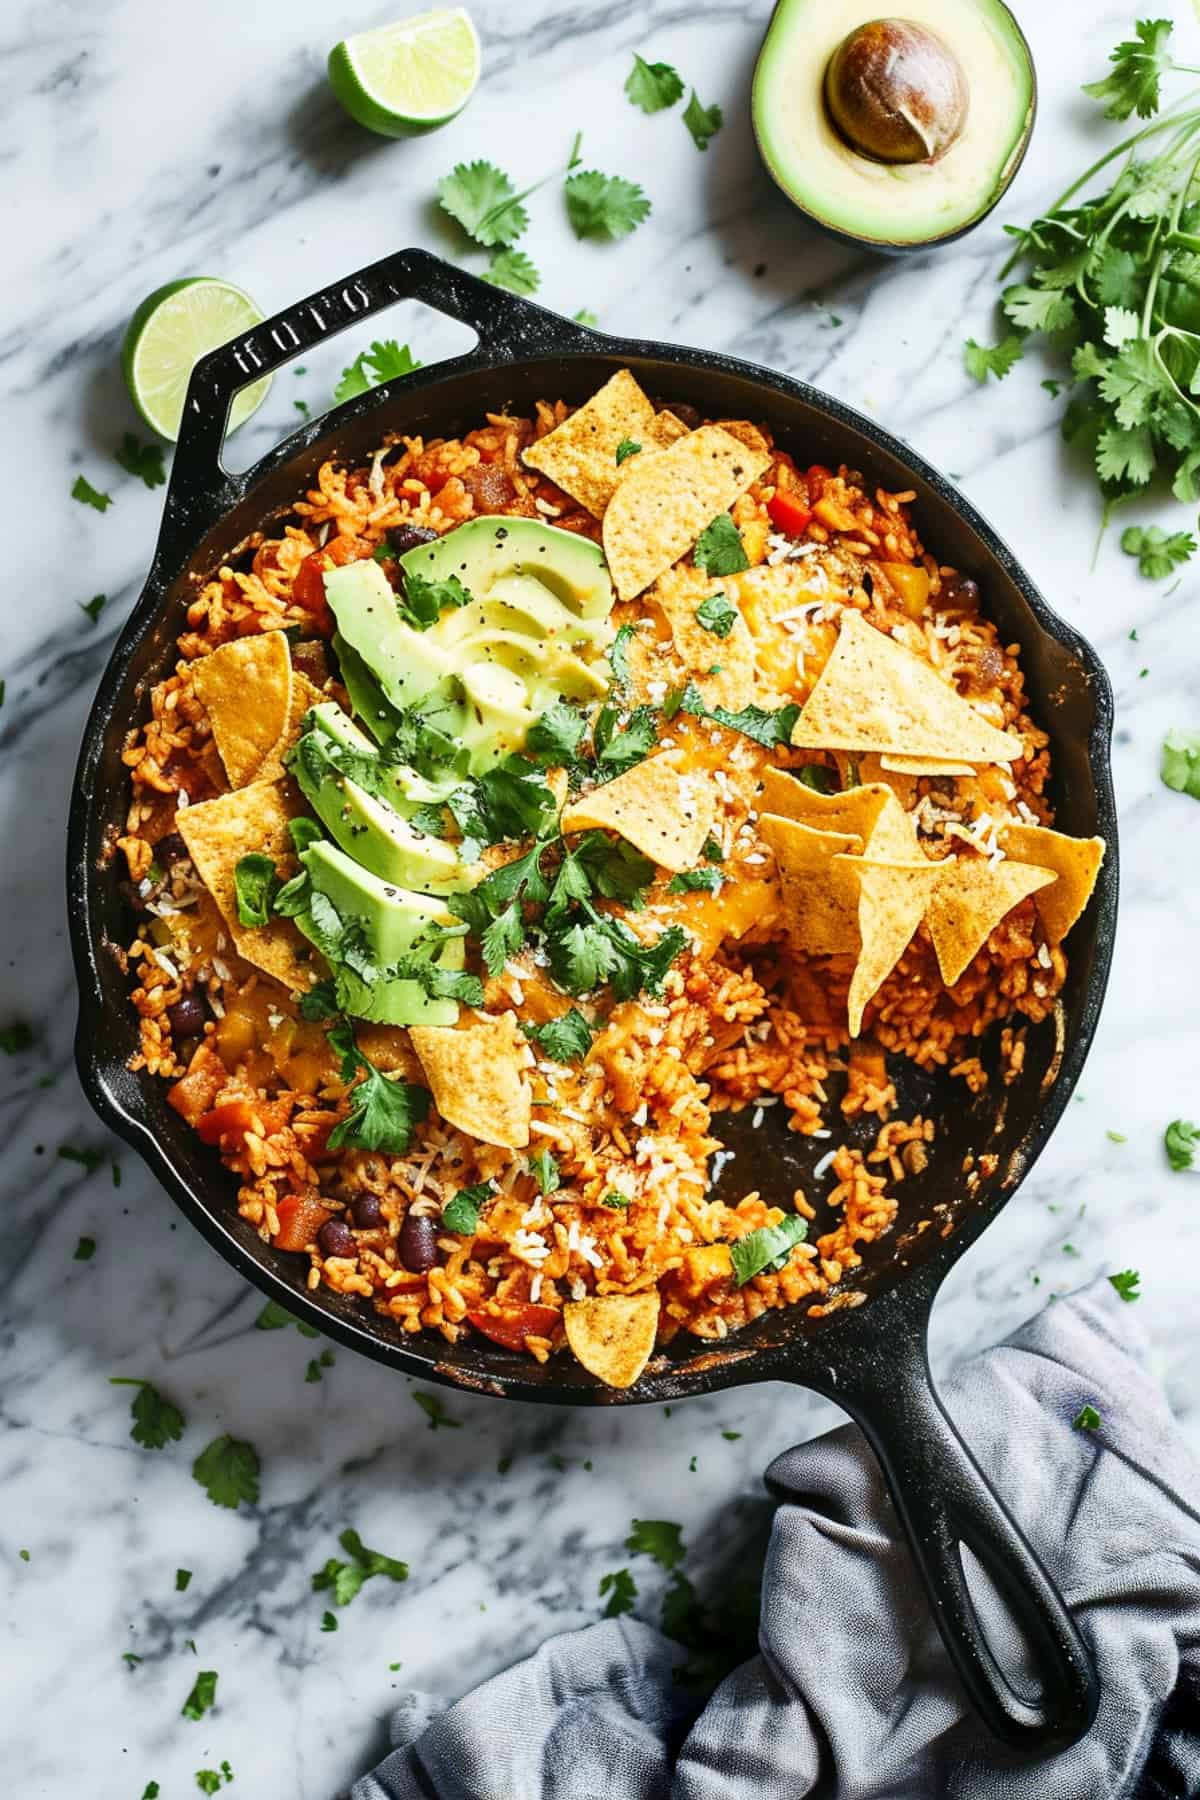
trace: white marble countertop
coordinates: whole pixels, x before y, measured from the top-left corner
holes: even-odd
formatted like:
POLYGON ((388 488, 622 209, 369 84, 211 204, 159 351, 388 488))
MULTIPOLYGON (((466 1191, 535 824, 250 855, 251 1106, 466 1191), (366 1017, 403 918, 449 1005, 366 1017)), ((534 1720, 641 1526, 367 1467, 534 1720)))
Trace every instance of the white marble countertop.
MULTIPOLYGON (((196 11, 127 0, 87 9, 10 7, 0 33, 7 97, 0 128, 6 278, 0 298, 0 390, 8 571, 0 624, 3 973, 0 1024, 28 1018, 37 1037, 29 1054, 0 1058, 6 1163, 0 1462, 6 1764, 23 1795, 135 1800, 153 1778, 166 1800, 195 1791, 193 1771, 230 1761, 242 1796, 331 1796, 378 1753, 388 1704, 410 1683, 451 1697, 553 1633, 596 1617, 599 1574, 628 1560, 619 1547, 633 1515, 681 1521, 702 1581, 708 1544, 750 1538, 762 1523, 765 1458, 831 1421, 831 1407, 777 1385, 659 1410, 555 1412, 445 1395, 458 1429, 429 1430, 405 1380, 340 1350, 318 1386, 304 1380, 313 1345, 293 1331, 255 1332, 261 1301, 200 1240, 131 1155, 90 1117, 70 1064, 75 998, 61 913, 65 814, 79 734, 97 677, 144 577, 162 500, 113 464, 112 447, 135 422, 120 380, 117 346, 133 306, 155 285, 182 272, 217 272, 245 285, 269 312, 407 242, 454 248, 429 209, 435 180, 457 159, 493 155, 523 186, 560 160, 581 123, 589 162, 643 180, 655 204, 649 224, 615 248, 575 243, 551 187, 536 199, 528 243, 555 309, 592 308, 606 328, 730 351, 804 377, 871 413, 960 479, 1055 604, 1096 643, 1114 678, 1124 866, 1122 914, 1110 997, 1080 1092, 1026 1187, 950 1278, 934 1317, 936 1363, 989 1343, 1047 1298, 1100 1270, 1138 1266, 1157 1365, 1184 1430, 1200 1446, 1194 1375, 1200 1339, 1192 1256, 1200 1253, 1200 1186, 1166 1169, 1162 1125, 1200 1106, 1196 876, 1200 812, 1159 786, 1156 756, 1165 729, 1200 724, 1195 572, 1173 589, 1143 581, 1110 532, 1097 550, 1098 501, 1063 449, 1037 357, 982 391, 963 373, 961 340, 989 337, 1004 220, 1031 217, 1108 130, 1078 92, 1130 18, 1077 1, 1018 8, 1037 57, 1043 98, 1031 155, 997 219, 936 255, 891 263, 832 247, 810 233, 762 174, 747 126, 747 86, 767 7, 566 6, 543 20, 530 0, 479 0, 486 77, 467 113, 445 132, 402 144, 367 138, 338 113, 321 75, 328 43, 391 9, 216 0, 196 11), (633 49, 674 62, 728 121, 703 157, 673 117, 642 118, 620 93, 633 49), (310 1581, 347 1525, 412 1567, 406 1587, 374 1581, 327 1635, 310 1581), (233 1513, 213 1507, 188 1472, 198 1449, 223 1430, 254 1442, 263 1464, 261 1505, 233 1513), (108 1386, 116 1374, 154 1379, 186 1413, 184 1441, 156 1453, 129 1441, 129 1391, 108 1386), (218 1709, 193 1724, 179 1710, 198 1668, 219 1671, 218 1709), (63 1143, 100 1148, 120 1164, 121 1185, 56 1156, 63 1143), (69 500, 78 470, 115 497, 104 517, 69 500), (110 602, 94 627, 78 608, 101 590, 110 602), (83 1235, 98 1244, 91 1261, 73 1260, 83 1235)), ((232 452, 244 464, 295 423, 294 399, 319 409, 366 330, 287 374, 232 452)), ((428 361, 457 347, 454 329, 411 305, 386 324, 428 361)))

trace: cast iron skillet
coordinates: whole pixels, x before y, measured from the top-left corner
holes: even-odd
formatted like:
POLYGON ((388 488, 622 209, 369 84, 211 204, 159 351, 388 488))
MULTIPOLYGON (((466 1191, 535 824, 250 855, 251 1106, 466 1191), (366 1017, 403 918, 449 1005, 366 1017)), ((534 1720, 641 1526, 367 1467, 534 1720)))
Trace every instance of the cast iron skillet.
MULTIPOLYGON (((944 1639, 972 1702, 999 1738, 1035 1753, 1069 1746, 1090 1726, 1099 1700, 1093 1665, 1061 1597, 949 1421, 931 1385, 925 1350, 927 1316, 943 1276, 1008 1200, 1042 1148, 1073 1089, 1095 1029, 1109 967, 1117 897, 1116 823, 1109 765, 1112 700, 1105 673, 1093 650, 1053 613, 991 529, 951 485, 876 425, 801 383, 718 354, 603 336, 481 283, 420 250, 406 250, 304 301, 205 358, 193 373, 152 570, 101 681, 83 741, 69 823, 68 908, 80 997, 77 1058, 84 1089, 105 1122, 128 1140, 219 1254, 264 1292, 342 1343, 417 1377, 532 1402, 615 1404, 663 1401, 765 1379, 796 1381, 835 1399, 863 1428, 879 1457, 944 1639), (652 396, 695 404, 708 416, 763 420, 804 461, 847 462, 890 490, 915 489, 918 524, 940 557, 976 577, 1007 641, 1019 640, 1035 713, 1052 737, 1058 819, 1068 832, 1104 835, 1109 852, 1093 902, 1070 938, 1070 972, 1059 1018, 1031 1031, 1021 1076, 972 1100, 963 1083, 909 1068, 898 1077, 902 1117, 920 1111, 937 1121, 930 1168, 903 1184, 897 1229, 871 1248, 854 1287, 867 1303, 813 1319, 801 1308, 773 1313, 716 1347, 681 1333, 630 1392, 608 1390, 566 1357, 543 1366, 467 1334, 453 1347, 434 1336, 410 1337, 361 1302, 305 1290, 301 1260, 269 1249, 235 1213, 231 1178, 165 1101, 163 1083, 128 1070, 136 1023, 112 946, 129 942, 130 921, 110 862, 129 796, 121 749, 151 687, 171 664, 183 606, 196 584, 271 516, 281 517, 330 454, 361 463, 389 429, 452 436, 507 406, 528 411, 536 397, 584 398, 620 366, 629 366, 652 396), (219 457, 231 399, 241 386, 406 296, 474 326, 480 340, 471 353, 368 392, 306 426, 239 478, 225 472, 219 457), (1016 1692, 985 1638, 964 1578, 961 1546, 968 1546, 1004 1597, 1030 1648, 1041 1691, 1016 1692)), ((778 1106, 756 1128, 750 1110, 732 1118, 718 1180, 726 1193, 756 1189, 787 1204, 798 1181, 813 1198, 828 1190, 811 1166, 829 1146, 786 1133, 778 1106)))

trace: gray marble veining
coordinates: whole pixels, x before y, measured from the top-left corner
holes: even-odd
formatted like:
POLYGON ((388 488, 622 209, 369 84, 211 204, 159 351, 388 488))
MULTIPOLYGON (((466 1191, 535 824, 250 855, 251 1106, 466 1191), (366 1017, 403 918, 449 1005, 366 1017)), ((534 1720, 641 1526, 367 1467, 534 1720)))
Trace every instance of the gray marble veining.
MULTIPOLYGON (((195 1791, 194 1771, 230 1760, 240 1795, 324 1800, 377 1753, 388 1704, 410 1682, 452 1696, 554 1632, 596 1617, 599 1574, 629 1560, 620 1545, 634 1516, 680 1520, 701 1585, 719 1544, 752 1543, 763 1522, 760 1471, 769 1455, 834 1419, 832 1407, 778 1385, 657 1410, 568 1414, 447 1396, 456 1427, 431 1432, 405 1381, 341 1351, 318 1385, 304 1381, 312 1342, 252 1328, 261 1304, 184 1223, 138 1164, 91 1119, 70 1068, 73 996, 62 914, 63 825, 78 737, 95 682, 147 568, 162 498, 116 467, 111 451, 133 420, 116 363, 124 323, 145 292, 178 273, 221 272, 274 309, 408 241, 457 253, 429 205, 436 179, 456 160, 492 155, 523 185, 561 162, 580 124, 589 163, 643 180, 655 204, 647 226, 613 248, 574 242, 551 184, 532 201, 529 243, 551 307, 594 310, 606 328, 732 351, 805 377, 870 412, 959 479, 1057 605, 1102 651, 1118 693, 1116 763, 1126 872, 1111 994, 1079 1096, 1020 1196, 952 1275, 934 1317, 935 1363, 988 1344, 1048 1296, 1102 1269, 1140 1267, 1156 1362, 1184 1432, 1200 1446, 1194 1256, 1200 1249, 1200 1186, 1165 1169, 1162 1125, 1198 1108, 1197 811, 1159 786, 1156 755, 1164 730, 1200 720, 1197 577, 1150 585, 1099 529, 1096 497, 1063 448, 1037 357, 982 391, 962 371, 961 340, 991 332, 1001 219, 936 255, 889 263, 829 245, 809 232, 761 173, 749 133, 746 90, 766 7, 479 5, 487 77, 467 113, 443 133, 396 145, 367 138, 340 115, 322 81, 328 43, 390 11, 214 0, 200 11, 136 0, 20 2, 0 20, 3 283, 0 293, 1 489, 8 497, 0 727, 1 1024, 28 1017, 37 1043, 0 1069, 0 1117, 6 1145, 0 1459, 5 1762, 21 1795, 135 1800, 153 1778, 167 1800, 195 1791), (634 48, 674 62, 728 121, 704 157, 671 115, 644 120, 620 94, 634 48), (405 1586, 374 1580, 327 1634, 310 1583, 346 1525, 411 1566, 405 1586), (224 1430, 253 1441, 262 1457, 262 1504, 233 1513, 214 1508, 187 1472, 205 1442, 224 1430), (111 1375, 152 1377, 185 1411, 184 1441, 155 1453, 129 1441, 129 1393, 111 1375), (196 1724, 179 1712, 198 1669, 219 1670, 218 1708, 196 1724), (102 1148, 119 1162, 122 1184, 57 1157, 63 1143, 102 1148), (80 469, 115 501, 102 517, 67 497, 80 469), (94 627, 78 608, 100 591, 109 603, 94 627), (97 1239, 91 1261, 73 1260, 81 1235, 97 1239)), ((1019 5, 1037 57, 1043 98, 1032 151, 999 217, 1016 221, 1048 202, 1107 129, 1077 92, 1128 24, 1125 10, 1019 5)), ((317 411, 376 325, 281 374, 268 404, 229 448, 243 467, 297 422, 296 399, 317 411)), ((455 328, 411 304, 384 322, 428 361, 458 348, 455 328)), ((656 1571, 638 1564, 644 1608, 657 1616, 656 1571)))

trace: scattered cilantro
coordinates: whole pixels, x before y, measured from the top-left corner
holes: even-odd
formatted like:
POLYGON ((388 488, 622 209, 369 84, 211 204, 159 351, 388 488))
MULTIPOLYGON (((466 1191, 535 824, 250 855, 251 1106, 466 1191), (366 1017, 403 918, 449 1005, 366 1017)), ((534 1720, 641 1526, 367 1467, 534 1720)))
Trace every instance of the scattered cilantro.
POLYGON ((625 437, 616 447, 615 456, 616 465, 620 466, 628 458, 641 452, 643 447, 641 443, 625 437))
POLYGON ((305 1380, 306 1384, 315 1384, 323 1379, 323 1371, 333 1366, 334 1362, 334 1355, 331 1349, 325 1349, 318 1358, 313 1358, 308 1361, 306 1368, 305 1380))
POLYGON ((722 1431, 722 1438, 726 1441, 737 1441, 741 1439, 742 1433, 726 1429, 722 1431))
POLYGON ((389 380, 409 374, 423 366, 413 355, 407 344, 401 345, 394 339, 373 341, 368 350, 359 354, 349 366, 343 368, 341 377, 333 392, 334 401, 339 404, 389 380))
POLYGON ((637 1589, 635 1581, 627 1568, 605 1573, 600 1579, 598 1593, 601 1598, 608 1597, 601 1616, 607 1618, 615 1618, 632 1612, 637 1599, 637 1589))
POLYGON ((724 878, 719 868, 709 866, 680 872, 674 875, 667 886, 667 893, 678 894, 693 891, 703 891, 715 894, 720 892, 724 878))
POLYGON ((276 1301, 268 1301, 256 1319, 255 1325, 258 1330, 275 1330, 294 1325, 302 1335, 315 1339, 321 1335, 316 1328, 297 1318, 276 1301))
POLYGON ((562 700, 558 700, 528 728, 525 748, 530 755, 546 766, 565 766, 574 760, 587 727, 587 716, 578 708, 562 700))
POLYGON ((157 1781, 151 1780, 145 1787, 141 1800, 159 1800, 160 1790, 160 1786, 157 1781))
POLYGON ((1107 1138, 1112 1142, 1118 1144, 1123 1144, 1127 1142, 1127 1137, 1123 1134, 1114 1130, 1110 1130, 1106 1132, 1107 1138))
POLYGON ((293 400, 293 406, 306 421, 310 416, 311 410, 307 402, 302 399, 298 398, 293 400))
POLYGON ((141 479, 147 488, 153 489, 166 483, 166 474, 163 463, 163 452, 160 446, 153 443, 141 444, 134 433, 125 432, 114 454, 117 462, 126 472, 141 479))
POLYGON ((530 1158, 528 1167, 535 1180, 542 1195, 547 1196, 561 1187, 561 1176, 557 1161, 548 1150, 543 1149, 530 1158))
POLYGON ((545 782, 542 769, 529 758, 515 752, 470 783, 450 795, 447 803, 464 835, 476 837, 486 844, 533 835, 540 836, 556 817, 557 803, 553 792, 545 782))
POLYGON ((1108 1277, 1110 1284, 1124 1302, 1133 1302, 1141 1297, 1139 1290, 1140 1276, 1138 1272, 1133 1270, 1125 1270, 1108 1277))
POLYGON ((457 222, 474 242, 486 248, 511 246, 524 232, 528 224, 528 214, 522 202, 529 194, 517 194, 508 176, 493 164, 481 159, 468 164, 460 163, 438 183, 438 201, 442 209, 457 222))
POLYGON ((1200 1126, 1182 1119, 1176 1119, 1167 1126, 1164 1133, 1164 1143, 1170 1167, 1178 1173, 1193 1168, 1197 1147, 1200 1142, 1200 1126))
POLYGON ((365 1581, 376 1576, 384 1576, 396 1583, 408 1580, 408 1564, 365 1546, 356 1530, 348 1528, 339 1535, 339 1542, 350 1561, 330 1558, 321 1570, 311 1577, 313 1592, 332 1591, 334 1604, 339 1607, 349 1604, 357 1595, 365 1581))
POLYGON ((1195 799, 1200 799, 1200 732, 1184 732, 1172 730, 1164 738, 1161 755, 1160 773, 1163 783, 1173 791, 1182 792, 1195 799))
POLYGON ((721 864, 725 860, 723 851, 716 839, 710 836, 702 847, 702 854, 707 862, 721 864))
POLYGON ((97 1245, 93 1237, 84 1235, 80 1237, 72 1260, 83 1261, 89 1261, 95 1253, 97 1245))
POLYGON ((828 795, 839 791, 837 771, 821 764, 807 764, 792 773, 806 787, 815 792, 828 795))
POLYGON ((1126 554, 1137 558, 1140 574, 1147 579, 1159 580, 1168 578, 1176 566, 1186 563, 1196 552, 1196 541, 1191 533, 1182 531, 1167 534, 1158 526, 1141 527, 1131 526, 1122 531, 1120 547, 1126 554))
POLYGON ((577 996, 591 991, 608 981, 617 1000, 629 999, 645 989, 653 994, 659 993, 668 969, 687 944, 686 932, 676 926, 668 928, 653 944, 643 944, 620 919, 598 915, 585 901, 580 915, 547 935, 546 943, 552 972, 561 987, 577 996))
POLYGON ((528 296, 536 293, 540 285, 540 274, 530 257, 522 251, 511 248, 503 248, 494 253, 488 267, 481 278, 490 284, 522 296, 528 296))
POLYGON ((1120 42, 1109 55, 1114 70, 1104 79, 1083 85, 1083 91, 1092 98, 1104 103, 1106 117, 1124 121, 1135 110, 1140 118, 1148 118, 1158 110, 1161 76, 1175 66, 1166 45, 1172 29, 1171 20, 1139 20, 1135 26, 1136 38, 1120 42))
POLYGON ((1002 381, 1022 355, 1024 339, 1013 332, 993 346, 982 346, 973 339, 968 339, 964 347, 964 363, 967 373, 978 382, 985 382, 989 374, 1002 381))
POLYGON ((788 703, 773 713, 751 704, 737 711, 721 707, 708 708, 701 693, 690 680, 684 688, 668 698, 663 707, 664 716, 671 717, 680 711, 712 720, 728 729, 741 733, 766 748, 788 745, 800 708, 794 703, 788 703))
POLYGON ((640 706, 627 716, 623 726, 619 728, 620 712, 609 703, 600 710, 593 728, 593 747, 598 768, 605 778, 624 772, 645 758, 656 745, 659 725, 650 707, 640 706))
POLYGON ((582 308, 573 315, 573 320, 586 327, 593 328, 598 327, 599 323, 598 315, 586 308, 582 308))
POLYGON ((175 1590, 179 1592, 185 1592, 192 1580, 192 1571, 184 1568, 177 1568, 175 1575, 175 1590))
POLYGON ((482 1208, 495 1192, 492 1181, 485 1181, 472 1186, 460 1189, 443 1208, 442 1223, 446 1229, 460 1235, 469 1236, 477 1231, 482 1208))
POLYGON ((699 151, 706 151, 711 140, 721 128, 723 121, 722 108, 715 103, 707 108, 701 104, 694 88, 683 115, 683 122, 699 151))
POLYGON ((719 639, 727 638, 740 617, 737 609, 728 599, 723 591, 719 590, 706 598, 696 609, 695 616, 700 625, 719 639))
POLYGON ((178 1441, 182 1436, 185 1422, 181 1411, 161 1394, 150 1382, 135 1378, 110 1378, 110 1385, 132 1386, 138 1390, 131 1404, 132 1425, 129 1436, 136 1442, 148 1449, 162 1449, 170 1441, 178 1441))
POLYGON ((344 1146, 401 1155, 408 1148, 415 1126, 428 1116, 429 1090, 400 1079, 390 1080, 358 1049, 351 1026, 343 1024, 332 1027, 328 1035, 333 1048, 342 1058, 341 1074, 343 1081, 352 1081, 358 1072, 363 1076, 349 1091, 350 1111, 330 1132, 328 1142, 330 1149, 344 1146))
POLYGON ((59 1146, 57 1153, 58 1157, 81 1166, 90 1174, 98 1169, 106 1159, 106 1151, 96 1148, 81 1148, 67 1144, 59 1146))
POLYGON ((443 610, 469 605, 474 597, 455 574, 440 580, 429 579, 414 570, 405 572, 403 583, 404 589, 404 602, 400 609, 402 617, 417 630, 423 631, 437 623, 443 610))
POLYGON ((628 660, 628 646, 636 635, 633 625, 626 624, 619 628, 608 653, 608 660, 614 686, 621 689, 626 687, 630 679, 630 672, 628 660))
POLYGON ((249 928, 266 926, 270 921, 273 901, 280 887, 279 876, 273 859, 263 853, 251 852, 241 857, 234 868, 234 883, 239 924, 249 928))
POLYGON ((34 1041, 34 1035, 32 1029, 26 1021, 18 1020, 0 1030, 0 1050, 9 1055, 19 1054, 31 1048, 34 1041))
POLYGON ((413 1391, 412 1398, 426 1414, 430 1430, 441 1428, 461 1428, 462 1422, 446 1413, 438 1396, 421 1391, 413 1391))
POLYGON ((202 1671, 197 1674, 194 1684, 181 1709, 182 1716, 198 1722, 215 1703, 218 1674, 214 1671, 202 1671))
POLYGON ((696 565, 710 575, 719 577, 738 573, 747 569, 749 564, 739 531, 730 514, 726 512, 717 515, 700 535, 694 548, 693 559, 696 565))
POLYGON ((777 1225, 760 1227, 730 1245, 730 1252, 736 1286, 740 1287, 760 1273, 776 1271, 785 1265, 793 1249, 807 1238, 807 1222, 797 1214, 789 1214, 777 1225))
POLYGON ((673 1570, 683 1559, 685 1552, 681 1537, 681 1528, 678 1524, 662 1520, 644 1520, 634 1519, 624 1547, 631 1553, 649 1555, 666 1570, 673 1570))
POLYGON ((336 1617, 331 1611, 327 1610, 322 1615, 320 1630, 326 1633, 338 1630, 338 1622, 336 1617))
POLYGON ((522 1028, 526 1036, 533 1041, 544 1054, 553 1061, 566 1064, 584 1058, 591 1048, 593 1029, 586 1017, 577 1009, 573 1008, 563 1015, 540 1024, 523 1024, 522 1028))
POLYGON ((600 1204, 609 1210, 622 1211, 628 1210, 631 1204, 630 1197, 615 1189, 610 1189, 601 1196, 600 1204))
MULTIPOLYGON (((127 1651, 122 1654, 122 1659, 126 1664, 127 1668, 131 1670, 143 1662, 142 1656, 136 1653, 127 1651)), ((24 1560, 28 1560, 28 1553, 23 1551, 24 1560)))
POLYGON ((630 102, 649 115, 672 106, 683 96, 684 84, 676 70, 670 65, 662 62, 648 63, 635 53, 633 68, 624 85, 624 91, 630 102))
POLYGON ((1101 1421, 1101 1416, 1092 1404, 1085 1404, 1081 1408, 1072 1422, 1074 1430, 1093 1431, 1099 1428, 1101 1421))
MULTIPOLYGON (((513 1459, 511 1456, 507 1455, 499 1458, 496 1466, 497 1474, 504 1477, 511 1470, 513 1459)), ((392 1665, 395 1667, 399 1665, 392 1665)))
POLYGON ((195 1772, 195 1784, 200 1791, 207 1795, 212 1795, 218 1792, 222 1784, 222 1779, 219 1771, 208 1769, 202 1769, 195 1772))
POLYGON ((688 1472, 695 1473, 698 1469, 698 1458, 695 1453, 689 1458, 688 1472))
POLYGON ((1062 382, 1049 378, 1045 378, 1038 385, 1054 399, 1058 398, 1062 390, 1062 382))
POLYGON ((76 479, 70 491, 71 497, 101 513, 105 512, 112 503, 112 497, 106 493, 100 492, 90 484, 81 473, 76 479))
POLYGON ((108 601, 108 595, 101 593, 94 596, 90 601, 78 603, 80 608, 93 624, 97 623, 108 601))
POLYGON ((577 238, 584 239, 600 239, 617 240, 629 234, 650 215, 651 205, 640 186, 621 177, 609 176, 594 170, 578 172, 567 177, 564 190, 568 219, 577 238))
POLYGON ((257 1453, 249 1443, 233 1439, 229 1434, 221 1434, 201 1452, 192 1465, 192 1476, 205 1490, 211 1503, 235 1510, 242 1501, 254 1505, 259 1497, 259 1481, 260 1463, 257 1453))

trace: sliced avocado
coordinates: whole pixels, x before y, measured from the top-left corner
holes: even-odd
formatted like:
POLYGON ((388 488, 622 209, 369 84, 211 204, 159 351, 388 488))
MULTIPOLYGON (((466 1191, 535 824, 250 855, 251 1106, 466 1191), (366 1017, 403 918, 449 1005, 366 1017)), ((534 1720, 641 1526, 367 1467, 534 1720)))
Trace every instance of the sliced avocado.
POLYGON ((377 754, 376 746, 335 701, 326 701, 311 707, 306 717, 306 721, 344 749, 353 753, 373 756, 377 754))
POLYGON ((401 715, 391 704, 377 680, 361 657, 339 633, 335 633, 332 641, 344 685, 356 716, 379 744, 386 744, 394 735, 400 724, 401 715))
POLYGON ((378 680, 388 701, 396 708, 406 710, 454 672, 434 630, 419 632, 401 618, 394 592, 380 564, 368 558, 326 572, 325 595, 337 621, 340 636, 360 656, 378 680))
MULTIPOLYGON (((435 780, 424 777, 408 765, 379 758, 379 751, 336 702, 328 701, 311 708, 307 716, 312 726, 339 748, 355 756, 369 756, 378 779, 386 788, 385 798, 388 805, 407 819, 421 806, 441 803, 459 783, 460 778, 452 773, 435 780)), ((305 759, 298 745, 289 762, 307 796, 308 790, 299 767, 305 759)), ((309 782, 315 786, 320 776, 315 769, 308 772, 309 782)), ((352 765, 342 773, 355 774, 352 765)))
MULTIPOLYGON (((409 954, 430 925, 455 925, 454 918, 439 900, 380 880, 335 846, 322 841, 311 846, 301 857, 316 889, 330 901, 345 922, 358 921, 374 957, 384 966, 409 954)), ((347 991, 347 1007, 355 1016, 386 1024, 454 1024, 458 1015, 457 1001, 430 998, 416 981, 395 978, 370 986, 348 971, 339 971, 339 981, 347 991)), ((466 955, 461 937, 446 941, 434 960, 444 969, 462 969, 466 955)), ((303 915, 296 921, 304 929, 303 915)))
POLYGON ((300 758, 295 759, 296 778, 307 800, 340 847, 357 862, 384 881, 437 895, 471 887, 476 871, 462 861, 453 845, 440 838, 417 833, 402 815, 372 795, 355 780, 339 772, 331 761, 317 779, 314 758, 300 758))
POLYGON ((813 221, 838 236, 893 251, 923 247, 961 235, 990 212, 1016 175, 1032 130, 1037 95, 1032 59, 1022 32, 1003 0, 922 0, 919 17, 874 17, 859 0, 779 0, 753 78, 752 117, 760 152, 774 180, 813 221))
POLYGON ((601 548, 588 539, 532 519, 486 515, 468 521, 433 542, 417 546, 399 558, 401 569, 438 581, 455 574, 477 601, 489 599, 496 585, 511 578, 535 580, 581 621, 605 620, 613 604, 612 586, 601 548))

